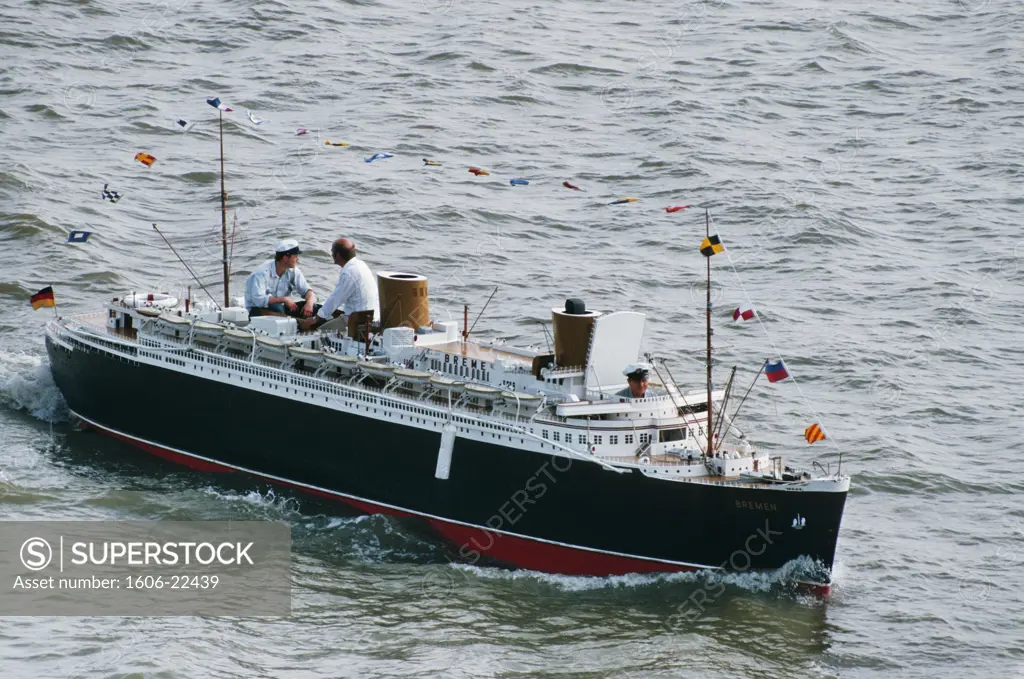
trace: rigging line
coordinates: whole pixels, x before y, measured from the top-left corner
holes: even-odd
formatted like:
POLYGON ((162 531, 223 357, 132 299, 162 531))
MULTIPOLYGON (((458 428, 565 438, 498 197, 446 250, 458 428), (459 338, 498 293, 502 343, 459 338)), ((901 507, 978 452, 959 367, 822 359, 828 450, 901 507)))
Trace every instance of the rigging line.
POLYGON ((722 436, 723 438, 729 431, 732 427, 733 423, 749 394, 767 365, 768 359, 766 359, 759 371, 741 399, 733 416, 729 420, 729 424, 722 436))
POLYGON ((726 417, 726 411, 732 391, 736 370, 736 366, 733 366, 725 389, 719 418, 716 424, 716 428, 714 434, 716 440, 724 442, 724 437, 720 437, 724 421, 726 417))
MULTIPOLYGON (((736 278, 736 282, 744 296, 748 304, 752 307, 754 306, 750 297, 742 283, 736 267, 732 259, 728 248, 723 248, 725 253, 736 278)), ((798 393, 804 402, 805 406, 815 419, 821 420, 820 414, 813 408, 810 401, 804 393, 794 375, 789 375, 798 391, 798 393)), ((755 308, 755 315, 772 348, 778 357, 782 359, 782 355, 779 351, 775 343, 755 308)), ((841 454, 842 452, 838 444, 830 434, 826 440, 830 441, 832 446, 841 454)))
POLYGON ((192 276, 197 283, 211 299, 219 310, 221 308, 214 297, 210 293, 199 279, 193 270, 183 258, 178 253, 170 242, 159 229, 154 222, 153 228, 164 241, 178 259, 192 276))
MULTIPOLYGON (((685 406, 689 409, 698 406, 699 403, 691 406, 688 402, 684 393, 678 384, 671 372, 666 359, 661 356, 659 359, 673 383, 676 384, 677 390, 685 406)), ((705 426, 701 424, 695 412, 689 412, 688 415, 693 425, 696 426, 698 433, 704 435, 708 438, 705 426)), ((685 421, 687 418, 681 415, 685 421)))
MULTIPOLYGON (((662 378, 657 368, 657 362, 652 360, 651 364, 662 383, 664 384, 672 400, 674 406, 677 410, 677 415, 686 422, 686 418, 680 412, 682 409, 675 403, 675 394, 671 393, 668 388, 668 382, 662 378)), ((669 371, 666 361, 663 357, 660 359, 675 388, 676 391, 682 399, 685 408, 689 409, 690 407, 685 397, 674 378, 669 371)), ((699 433, 703 433, 703 429, 692 412, 688 413, 696 426, 699 433)), ((703 457, 709 456, 704 447, 700 445, 700 441, 698 436, 697 445, 703 457)))
POLYGON ((552 347, 551 342, 549 339, 550 334, 546 326, 542 320, 536 319, 538 323, 542 326, 542 330, 544 331, 544 335, 546 343, 547 343, 548 353, 552 353, 552 347))
POLYGON ((475 326, 482 316, 486 309, 489 303, 494 296, 498 290, 498 286, 495 286, 495 288, 490 295, 469 330, 470 334, 475 327, 475 326))

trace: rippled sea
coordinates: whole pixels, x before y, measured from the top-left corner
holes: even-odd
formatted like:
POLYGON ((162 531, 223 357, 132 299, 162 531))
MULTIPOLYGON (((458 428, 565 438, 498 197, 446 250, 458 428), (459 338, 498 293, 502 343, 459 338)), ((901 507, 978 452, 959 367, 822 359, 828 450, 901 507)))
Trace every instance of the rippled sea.
MULTIPOLYGON (((1024 360, 1021 348, 1024 88, 1021 3, 1009 0, 862 0, 854 3, 580 0, 559 2, 170 0, 0 0, 0 262, 0 490, 4 519, 276 519, 293 525, 295 585, 291 618, 2 618, 0 668, 10 677, 1024 677, 1024 468, 1020 421, 1024 360), (735 365, 744 387, 767 356, 782 355, 797 380, 756 389, 740 415, 753 440, 805 463, 841 464, 854 480, 839 543, 834 595, 826 602, 791 593, 780 574, 731 576, 722 595, 697 616, 672 617, 710 578, 700 575, 578 578, 452 565, 449 551, 401 520, 346 513, 240 479, 186 471, 71 426, 50 378, 41 335, 50 310, 31 311, 28 296, 52 283, 61 314, 84 312, 131 289, 179 292, 188 277, 151 226, 155 223, 204 279, 216 287, 219 221, 217 114, 204 100, 215 95, 236 110, 225 115, 226 180, 234 241, 232 286, 236 291, 282 236, 301 240, 305 276, 322 291, 336 280, 327 245, 341 235, 353 237, 373 269, 411 270, 429 276, 434 316, 478 310, 498 287, 474 333, 528 345, 544 343, 538 322, 567 296, 581 296, 592 309, 645 311, 647 350, 670 358, 677 378, 697 386, 701 379, 704 208, 729 251, 714 258, 717 374, 735 365), (764 324, 730 322, 733 307, 753 303, 764 324), (808 449, 801 432, 819 422, 831 438, 808 449), (84 245, 62 244, 72 228, 94 232, 84 245), (124 196, 116 205, 101 198, 104 183, 124 196), (140 151, 158 158, 148 169, 132 159, 140 151)), ((674 533, 713 516, 642 517, 674 533)), ((187 427, 189 403, 158 416, 187 427)))

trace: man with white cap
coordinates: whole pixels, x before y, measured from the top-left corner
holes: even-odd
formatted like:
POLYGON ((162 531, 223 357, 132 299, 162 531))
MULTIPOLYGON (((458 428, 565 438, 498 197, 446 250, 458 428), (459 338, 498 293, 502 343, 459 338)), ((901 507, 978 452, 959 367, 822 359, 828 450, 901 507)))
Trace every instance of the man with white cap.
POLYGON ((648 388, 648 379, 650 368, 650 364, 643 362, 628 365, 624 368, 623 373, 627 378, 628 387, 622 390, 617 393, 618 396, 632 398, 642 398, 646 397, 648 388))
POLYGON ((302 273, 297 266, 301 252, 298 242, 292 239, 284 239, 276 245, 274 259, 267 261, 253 272, 246 281, 245 304, 249 311, 250 316, 269 315, 282 315, 310 317, 318 310, 315 293, 308 285, 302 273), (289 297, 294 292, 303 297, 305 303, 301 306, 289 297))

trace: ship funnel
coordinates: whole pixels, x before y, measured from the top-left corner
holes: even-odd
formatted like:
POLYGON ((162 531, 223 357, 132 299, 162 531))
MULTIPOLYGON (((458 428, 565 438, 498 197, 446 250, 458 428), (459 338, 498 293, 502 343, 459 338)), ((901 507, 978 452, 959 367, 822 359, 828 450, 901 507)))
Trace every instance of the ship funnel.
POLYGON ((377 272, 378 288, 381 316, 381 329, 403 326, 411 328, 416 331, 421 327, 430 326, 427 278, 417 274, 398 272, 377 272))
POLYGON ((601 312, 587 311, 582 300, 575 298, 566 299, 564 310, 552 308, 552 319, 556 364, 560 367, 586 367, 594 321, 601 312))

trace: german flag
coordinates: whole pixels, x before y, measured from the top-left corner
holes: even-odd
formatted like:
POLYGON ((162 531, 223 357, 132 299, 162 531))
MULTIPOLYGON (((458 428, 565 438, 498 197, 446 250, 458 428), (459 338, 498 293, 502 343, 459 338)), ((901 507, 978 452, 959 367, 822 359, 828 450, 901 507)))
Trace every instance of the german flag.
POLYGON ((56 307, 52 286, 47 286, 36 293, 29 299, 34 311, 44 307, 56 307))
POLYGON ((813 424, 805 429, 805 438, 809 444, 811 444, 826 439, 826 436, 818 424, 813 424))
POLYGON ((157 159, 151 155, 146 153, 141 152, 137 154, 134 159, 144 164, 148 167, 152 165, 157 159))
POLYGON ((703 240, 700 246, 700 251, 703 256, 708 257, 720 253, 724 251, 724 246, 717 235, 711 235, 703 240))

